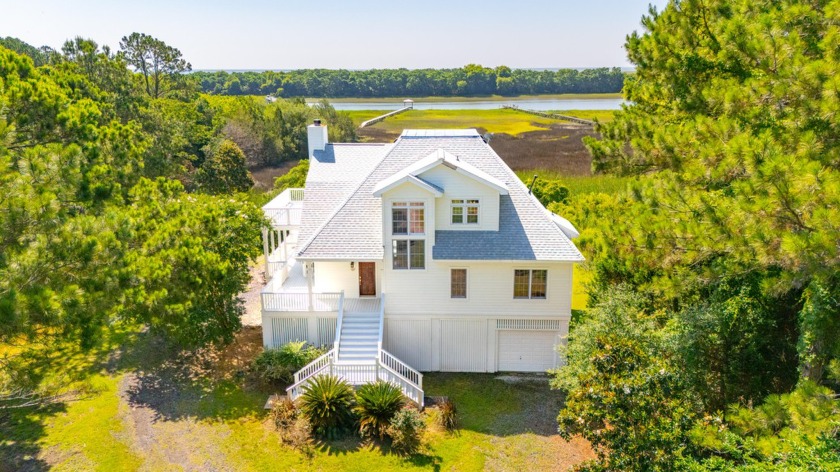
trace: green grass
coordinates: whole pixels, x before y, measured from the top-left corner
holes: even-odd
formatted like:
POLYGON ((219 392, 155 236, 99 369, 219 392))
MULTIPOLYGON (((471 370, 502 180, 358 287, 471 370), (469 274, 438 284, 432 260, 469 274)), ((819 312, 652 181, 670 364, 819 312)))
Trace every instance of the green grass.
POLYGON ((538 179, 551 180, 558 180, 565 186, 569 188, 571 197, 592 193, 600 193, 615 194, 624 191, 633 178, 608 175, 572 176, 562 174, 558 172, 548 171, 541 169, 532 169, 530 170, 521 170, 516 172, 520 179, 528 185, 536 174, 538 179))
POLYGON ((528 132, 548 129, 548 125, 562 122, 558 120, 533 115, 510 109, 491 109, 489 110, 413 110, 393 116, 373 126, 375 128, 398 134, 405 129, 447 129, 482 128, 491 133, 504 133, 514 136, 528 132))
POLYGON ((268 392, 243 388, 237 377, 215 380, 208 374, 154 378, 161 373, 161 362, 176 356, 149 335, 138 338, 114 337, 123 340, 121 359, 104 364, 82 352, 62 347, 68 362, 93 372, 86 379, 87 393, 77 400, 37 410, 15 410, 0 420, 0 471, 28 468, 51 467, 57 470, 179 470, 183 467, 260 471, 279 470, 388 471, 411 470, 538 470, 571 465, 575 458, 588 453, 585 445, 564 442, 554 434, 554 417, 560 406, 560 396, 541 381, 511 385, 495 379, 493 374, 429 374, 423 377, 427 394, 452 396, 458 408, 461 428, 454 434, 433 429, 426 433, 426 446, 419 454, 406 458, 378 446, 364 444, 354 438, 316 444, 312 458, 281 444, 262 407, 268 392), (132 374, 151 376, 152 391, 141 394, 144 399, 136 409, 119 395, 120 385, 132 374), (157 419, 142 419, 155 414, 157 419))
POLYGON ((56 470, 98 470, 103 471, 126 470, 136 470, 143 463, 143 459, 131 449, 130 444, 126 440, 126 428, 120 417, 120 410, 129 408, 120 404, 116 391, 119 378, 98 375, 91 379, 98 391, 80 400, 68 404, 66 412, 50 418, 46 421, 46 428, 49 433, 38 442, 49 455, 57 458, 53 465, 56 470))
POLYGON ((352 120, 354 124, 358 126, 363 122, 377 117, 382 115, 388 113, 388 110, 349 110, 341 112, 348 114, 352 120))
POLYGON ((600 122, 609 122, 614 118, 615 110, 557 110, 548 112, 571 116, 583 119, 592 120, 597 120, 600 122))

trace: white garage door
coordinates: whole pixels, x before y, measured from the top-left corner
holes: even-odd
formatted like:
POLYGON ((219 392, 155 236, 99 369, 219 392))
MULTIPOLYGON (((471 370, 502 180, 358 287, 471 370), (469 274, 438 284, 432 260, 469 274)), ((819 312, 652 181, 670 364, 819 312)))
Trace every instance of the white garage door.
POLYGON ((542 372, 555 367, 555 345, 557 341, 557 331, 502 330, 500 330, 498 334, 498 371, 525 372, 542 372))

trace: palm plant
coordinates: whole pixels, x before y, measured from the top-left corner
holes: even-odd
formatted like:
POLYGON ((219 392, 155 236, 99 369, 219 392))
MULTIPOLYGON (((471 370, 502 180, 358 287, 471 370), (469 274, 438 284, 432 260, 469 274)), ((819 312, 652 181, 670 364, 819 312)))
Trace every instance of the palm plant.
POLYGON ((359 418, 361 436, 378 436, 380 440, 384 439, 393 416, 405 405, 405 400, 400 389, 396 385, 380 380, 374 383, 366 384, 360 387, 356 395, 356 405, 353 409, 359 418))
POLYGON ((316 434, 332 439, 340 432, 352 423, 352 408, 354 397, 352 387, 345 381, 335 376, 330 375, 316 376, 305 388, 299 400, 299 407, 301 412, 309 421, 316 434))

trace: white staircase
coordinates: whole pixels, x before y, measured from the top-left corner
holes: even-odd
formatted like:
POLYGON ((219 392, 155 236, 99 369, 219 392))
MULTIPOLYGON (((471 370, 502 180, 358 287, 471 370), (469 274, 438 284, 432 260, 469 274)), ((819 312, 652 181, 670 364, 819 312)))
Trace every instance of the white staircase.
POLYGON ((422 407, 424 403, 424 393, 422 387, 422 374, 401 361, 382 348, 384 329, 384 302, 381 297, 376 299, 345 299, 342 292, 338 307, 338 316, 334 348, 296 373, 293 385, 286 389, 292 401, 299 397, 310 380, 319 375, 335 375, 355 386, 382 380, 392 383, 400 388, 406 396, 422 407))
POLYGON ((379 312, 344 312, 339 339, 336 362, 340 364, 350 363, 354 364, 363 363, 375 363, 377 358, 380 326, 379 312))

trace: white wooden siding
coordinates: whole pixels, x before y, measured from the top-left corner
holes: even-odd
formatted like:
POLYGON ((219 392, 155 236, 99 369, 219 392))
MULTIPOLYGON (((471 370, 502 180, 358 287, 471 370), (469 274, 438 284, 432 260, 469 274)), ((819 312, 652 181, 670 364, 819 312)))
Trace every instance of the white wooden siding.
POLYGON ((335 343, 337 318, 317 318, 317 324, 318 332, 316 345, 321 346, 329 346, 335 343))
POLYGON ((439 370, 451 372, 486 372, 493 369, 487 369, 486 361, 487 339, 486 321, 482 320, 448 319, 440 321, 440 366, 439 370))
MULTIPOLYGON (((345 293, 345 298, 359 298, 359 261, 353 261, 353 269, 350 265, 351 261, 314 261, 315 269, 315 275, 313 289, 317 292, 339 292, 343 290, 345 293)), ((377 295, 381 294, 382 266, 382 262, 376 262, 376 287, 377 295)))
POLYGON ((263 345, 268 348, 276 348, 293 341, 305 341, 311 344, 319 346, 325 345, 330 346, 334 343, 337 312, 320 312, 316 314, 309 312, 269 312, 263 311, 262 316, 263 338, 263 345))
POLYGON ((498 335, 498 371, 535 372, 543 372, 556 366, 556 345, 558 341, 558 331, 522 330, 499 330, 498 335))
POLYGON ((416 370, 425 371, 437 370, 432 364, 432 321, 428 319, 400 319, 386 318, 385 323, 384 345, 386 350, 416 370))
POLYGON ((386 295, 386 313, 390 315, 450 315, 493 316, 501 318, 535 317, 556 318, 569 317, 571 313, 572 263, 524 262, 498 262, 434 261, 427 257, 425 270, 393 270, 390 251, 386 251, 386 259, 384 263, 382 289, 386 295), (547 269, 547 299, 513 299, 513 282, 515 269, 547 269), (468 272, 467 283, 467 300, 450 298, 450 268, 466 268, 468 272))
POLYGON ((278 347, 290 342, 297 341, 309 341, 307 320, 303 318, 278 318, 270 318, 270 329, 271 333, 272 347, 278 347))
POLYGON ((421 174, 423 179, 444 189, 444 195, 436 199, 436 212, 435 227, 439 230, 468 230, 499 231, 499 211, 500 199, 498 191, 448 168, 439 166, 421 174), (452 199, 480 199, 479 224, 460 224, 452 225, 450 207, 452 199))

